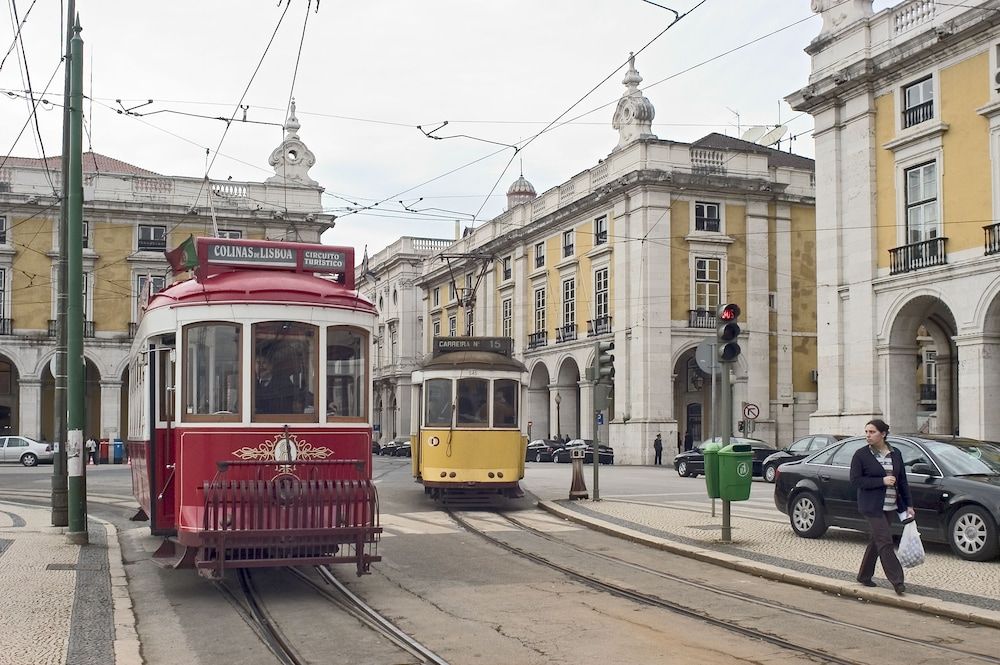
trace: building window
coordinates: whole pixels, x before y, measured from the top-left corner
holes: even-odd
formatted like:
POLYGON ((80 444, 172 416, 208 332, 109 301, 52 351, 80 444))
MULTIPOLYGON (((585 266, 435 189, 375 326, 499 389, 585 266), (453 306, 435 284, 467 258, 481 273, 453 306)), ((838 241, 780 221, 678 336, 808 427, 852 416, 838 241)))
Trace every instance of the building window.
POLYGON ((594 272, 595 302, 595 319, 601 320, 606 318, 609 314, 609 268, 602 268, 594 272))
POLYGON ((7 218, 4 216, 0 216, 0 244, 7 244, 7 218))
POLYGON ((714 232, 719 232, 721 227, 720 220, 720 207, 718 203, 695 202, 695 230, 699 231, 714 232))
POLYGON ((574 230, 564 231, 562 236, 563 252, 563 257, 571 257, 574 253, 574 230))
POLYGON ((935 385, 937 381, 936 354, 936 350, 926 349, 924 352, 924 383, 930 385, 935 385))
POLYGON ((720 271, 721 261, 717 258, 695 258, 695 309, 714 313, 720 302, 720 271))
POLYGON ((933 79, 929 77, 903 88, 903 127, 907 128, 934 118, 933 103, 933 79))
POLYGON ((140 224, 138 227, 138 238, 137 249, 141 251, 162 251, 166 249, 166 226, 140 224))
POLYGON ((510 280, 512 276, 512 258, 508 256, 502 259, 502 279, 505 281, 510 280))
POLYGON ((6 288, 6 271, 1 269, 0 270, 0 319, 8 318, 5 316, 6 288))
POLYGON ((457 332, 457 319, 454 315, 449 318, 449 336, 452 337, 456 336, 457 332))
POLYGON ((450 282, 449 285, 449 302, 455 302, 456 298, 456 288, 454 282, 450 282))
POLYGON ((906 196, 906 244, 914 244, 938 237, 938 217, 937 194, 936 162, 926 164, 908 169, 904 172, 906 196))
POLYGON ((440 304, 440 287, 435 287, 432 291, 432 306, 437 308, 440 304))
POLYGON ((218 232, 218 237, 228 239, 242 239, 242 230, 220 229, 218 232))
POLYGON ((564 281, 562 285, 563 299, 563 326, 568 326, 575 325, 576 321, 575 314, 576 314, 575 301, 575 278, 571 278, 564 281))
POLYGON ((535 267, 538 268, 545 266, 545 242, 535 243, 534 249, 535 261, 535 267))
POLYGON ((82 221, 81 237, 82 243, 82 248, 89 248, 89 229, 90 231, 89 221, 84 220, 86 221, 82 221))
POLYGON ((594 242, 595 246, 607 243, 608 241, 608 221, 606 216, 602 216, 594 220, 594 242))
POLYGON ((473 310, 469 309, 467 312, 466 321, 466 330, 465 334, 468 336, 475 336, 475 319, 473 310))
POLYGON ((137 304, 136 309, 137 314, 142 311, 146 304, 147 300, 147 296, 150 296, 162 290, 165 286, 165 278, 161 276, 138 275, 136 279, 136 300, 137 304), (147 287, 150 289, 147 295, 147 287))
POLYGON ((432 337, 439 337, 441 330, 441 323, 439 319, 435 319, 432 324, 432 337))
POLYGON ((398 361, 398 333, 394 325, 390 329, 390 363, 395 365, 398 361))
POLYGON ((502 318, 501 335, 506 338, 512 337, 512 299, 508 298, 502 301, 502 318))
POLYGON ((546 292, 545 288, 535 289, 534 296, 535 332, 539 333, 546 330, 546 292))

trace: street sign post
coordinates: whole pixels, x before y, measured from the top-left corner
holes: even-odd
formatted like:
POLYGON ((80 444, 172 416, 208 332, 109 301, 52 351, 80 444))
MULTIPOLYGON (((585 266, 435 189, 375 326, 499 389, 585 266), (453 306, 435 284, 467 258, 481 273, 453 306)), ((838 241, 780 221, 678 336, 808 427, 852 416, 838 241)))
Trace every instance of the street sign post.
POLYGON ((743 413, 744 419, 749 420, 754 420, 758 418, 759 414, 759 409, 758 405, 751 403, 745 403, 743 409, 743 413))

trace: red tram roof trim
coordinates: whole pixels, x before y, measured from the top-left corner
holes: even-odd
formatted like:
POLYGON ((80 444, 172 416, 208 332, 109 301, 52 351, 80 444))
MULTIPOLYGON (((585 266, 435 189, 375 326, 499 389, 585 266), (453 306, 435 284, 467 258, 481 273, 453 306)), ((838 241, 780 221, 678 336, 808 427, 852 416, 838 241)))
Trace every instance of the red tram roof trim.
POLYGON ((174 283, 152 296, 147 306, 146 311, 162 307, 216 303, 273 303, 306 304, 376 313, 375 305, 362 296, 341 284, 306 273, 274 271, 257 271, 244 269, 215 274, 174 283))

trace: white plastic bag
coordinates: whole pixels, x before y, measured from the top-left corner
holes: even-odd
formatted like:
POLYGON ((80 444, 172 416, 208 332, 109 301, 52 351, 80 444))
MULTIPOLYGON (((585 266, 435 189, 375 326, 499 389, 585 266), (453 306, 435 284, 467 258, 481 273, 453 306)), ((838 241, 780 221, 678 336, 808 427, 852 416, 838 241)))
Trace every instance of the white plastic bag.
POLYGON ((901 537, 897 554, 899 560, 902 566, 906 568, 912 568, 925 562, 925 554, 915 520, 905 524, 901 537))

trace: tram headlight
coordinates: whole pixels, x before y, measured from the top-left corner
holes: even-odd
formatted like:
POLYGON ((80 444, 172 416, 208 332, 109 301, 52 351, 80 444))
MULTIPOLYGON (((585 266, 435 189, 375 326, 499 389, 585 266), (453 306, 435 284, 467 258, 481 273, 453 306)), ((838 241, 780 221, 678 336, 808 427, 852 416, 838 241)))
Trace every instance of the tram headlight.
POLYGON ((435 447, 439 445, 440 441, 439 437, 435 436, 432 436, 428 441, 431 446, 435 447))

